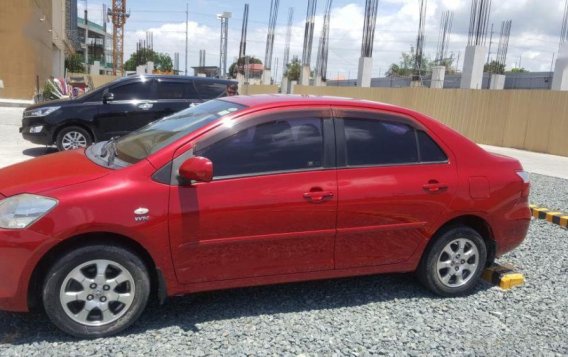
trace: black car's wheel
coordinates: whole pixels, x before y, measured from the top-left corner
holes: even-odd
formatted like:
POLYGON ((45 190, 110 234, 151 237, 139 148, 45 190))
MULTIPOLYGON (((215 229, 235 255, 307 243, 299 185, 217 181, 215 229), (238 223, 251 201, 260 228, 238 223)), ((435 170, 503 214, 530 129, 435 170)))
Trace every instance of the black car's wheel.
POLYGON ((83 128, 76 126, 70 126, 60 130, 56 138, 56 145, 59 151, 73 150, 75 149, 88 147, 92 144, 93 140, 89 132, 83 128))
POLYGON ((46 277, 43 289, 43 303, 48 316, 56 326, 65 332, 80 338, 93 338, 113 335, 125 329, 137 320, 147 305, 150 291, 150 282, 147 268, 138 256, 123 248, 106 245, 93 245, 76 249, 59 258, 46 277))
POLYGON ((457 296, 469 294, 476 286, 485 267, 487 256, 486 244, 478 232, 468 227, 454 227, 437 236, 424 255, 417 271, 418 278, 424 285, 438 295, 447 296, 457 296))

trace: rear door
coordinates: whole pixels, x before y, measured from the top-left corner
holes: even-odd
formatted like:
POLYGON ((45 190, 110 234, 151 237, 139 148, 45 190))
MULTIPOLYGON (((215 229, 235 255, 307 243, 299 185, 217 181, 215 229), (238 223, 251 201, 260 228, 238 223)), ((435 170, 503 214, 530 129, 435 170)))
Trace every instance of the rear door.
POLYGON ((109 88, 109 92, 114 95, 114 100, 101 104, 94 124, 102 136, 97 140, 105 140, 115 136, 121 136, 142 127, 155 120, 155 81, 152 79, 145 79, 141 78, 127 83, 119 83, 109 88))
POLYGON ((336 110, 336 126, 338 142, 338 231, 336 249, 336 269, 400 263, 406 261, 428 237, 426 232, 430 231, 448 210, 457 186, 456 166, 449 153, 445 153, 424 128, 411 119, 390 114, 370 111, 336 110))
POLYGON ((202 102, 195 87, 193 79, 185 79, 157 78, 156 103, 154 104, 155 112, 155 119, 157 120, 202 102))

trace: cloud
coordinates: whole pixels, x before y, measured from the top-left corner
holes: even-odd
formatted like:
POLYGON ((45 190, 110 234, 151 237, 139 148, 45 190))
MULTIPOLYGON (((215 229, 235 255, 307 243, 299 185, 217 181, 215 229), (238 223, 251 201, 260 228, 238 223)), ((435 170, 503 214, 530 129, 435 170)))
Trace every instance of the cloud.
MULTIPOLYGON (((501 21, 513 19, 507 66, 512 67, 521 58, 522 66, 533 71, 549 70, 553 52, 557 51, 564 0, 547 0, 544 6, 541 0, 493 1, 491 20, 495 25, 495 31, 492 52, 496 52, 501 21)), ((390 65, 399 61, 401 52, 407 51, 415 44, 418 25, 418 0, 382 0, 379 7, 374 46, 373 76, 383 75, 390 65)), ((356 78, 360 53, 364 12, 361 1, 338 7, 332 8, 328 68, 328 77, 345 76, 356 78)), ((434 59, 441 12, 449 8, 454 11, 454 32, 451 38, 450 51, 456 57, 461 56, 460 65, 463 61, 463 53, 467 42, 470 2, 463 0, 429 0, 426 23, 425 54, 434 59)), ((207 50, 207 65, 219 65, 219 26, 211 26, 189 21, 189 66, 197 66, 199 49, 207 50)), ((154 49, 161 52, 167 52, 173 57, 174 52, 180 52, 180 69, 184 70, 185 34, 185 22, 172 22, 149 28, 154 34, 154 49)), ((250 21, 246 53, 264 60, 267 26, 250 21)), ((274 46, 273 73, 282 76, 282 61, 286 30, 287 11, 280 9, 274 46), (276 57, 279 62, 276 69, 276 57)), ((290 55, 302 56, 305 8, 296 8, 293 28, 290 55)), ((231 19, 228 48, 228 63, 232 63, 238 54, 240 38, 240 20, 231 19)), ((127 31, 125 35, 125 59, 135 50, 137 39, 145 37, 145 31, 127 31)), ((316 18, 312 55, 312 67, 315 63, 323 19, 321 13, 316 18)))

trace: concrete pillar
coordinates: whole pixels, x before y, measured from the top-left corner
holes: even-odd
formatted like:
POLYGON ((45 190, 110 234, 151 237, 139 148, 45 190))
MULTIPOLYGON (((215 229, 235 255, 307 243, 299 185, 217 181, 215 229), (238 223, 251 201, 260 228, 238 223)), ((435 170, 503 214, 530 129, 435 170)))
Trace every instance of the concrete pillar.
POLYGON ((372 57, 361 57, 359 60, 358 74, 357 81, 357 85, 360 87, 371 87, 372 63, 372 57))
POLYGON ((100 75, 101 65, 100 66, 100 61, 94 61, 93 65, 90 66, 89 74, 92 75, 100 75))
POLYGON ((555 66, 552 83, 551 89, 554 90, 564 91, 568 90, 568 44, 562 44, 559 53, 555 66))
POLYGON ((146 65, 146 73, 148 74, 152 74, 154 70, 154 62, 150 61, 148 61, 146 65))
POLYGON ((486 60, 487 50, 484 46, 467 46, 464 58, 464 62, 460 87, 463 89, 482 89, 484 64, 486 60))
POLYGON ((306 86, 310 85, 310 67, 309 65, 305 65, 301 67, 303 68, 302 69, 300 77, 300 84, 306 86))
POLYGON ((291 81, 290 84, 290 89, 289 93, 291 94, 295 94, 294 93, 295 86, 299 83, 296 81, 291 81))
POLYGON ((262 84, 265 85, 271 85, 271 70, 269 69, 264 69, 263 71, 262 80, 262 84))
POLYGON ((503 90, 505 87, 505 82, 506 76, 501 74, 492 74, 490 80, 490 89, 493 90, 503 90))
POLYGON ((322 86, 322 77, 320 75, 316 75, 315 79, 314 80, 314 86, 322 86))
POLYGON ((281 81, 280 92, 283 94, 288 94, 289 92, 289 82, 287 77, 285 76, 284 76, 281 81))
POLYGON ((445 66, 436 66, 432 67, 432 75, 430 88, 437 89, 442 89, 444 88, 444 84, 446 68, 445 66))

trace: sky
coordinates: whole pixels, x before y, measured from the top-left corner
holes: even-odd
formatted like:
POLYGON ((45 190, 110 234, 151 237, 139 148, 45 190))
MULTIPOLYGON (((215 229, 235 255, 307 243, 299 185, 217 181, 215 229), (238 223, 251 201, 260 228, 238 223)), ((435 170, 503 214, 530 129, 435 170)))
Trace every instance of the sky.
MULTIPOLYGON (((216 15, 224 11, 232 12, 232 17, 229 21, 228 66, 238 55, 244 4, 249 3, 249 18, 247 42, 247 54, 264 60, 270 5, 270 0, 126 0, 130 15, 125 27, 125 61, 135 50, 138 39, 144 39, 146 31, 153 31, 154 50, 167 53, 173 58, 175 52, 180 52, 180 70, 184 71, 185 53, 185 31, 186 3, 189 9, 189 43, 188 57, 189 67, 198 65, 200 49, 206 49, 206 65, 219 65, 220 23, 216 15)), ((501 22, 512 19, 512 25, 507 64, 508 69, 519 66, 531 71, 549 71, 555 54, 558 50, 565 0, 493 0, 490 22, 495 24, 495 33, 491 53, 495 56, 501 22)), ((379 4, 373 55, 373 77, 383 76, 392 63, 399 63, 402 52, 407 51, 416 43, 419 15, 418 0, 380 0, 379 4)), ((327 78, 356 78, 361 45, 365 0, 333 0, 330 24, 330 38, 327 78)), ((448 51, 460 59, 458 65, 461 70, 467 38, 471 0, 428 0, 424 51, 427 56, 434 60, 437 44, 442 11, 449 10, 454 12, 454 23, 448 51)), ((294 14, 290 58, 294 56, 302 57, 302 52, 307 0, 280 0, 274 46, 273 67, 273 76, 282 77, 282 62, 289 8, 294 8, 294 14)), ((112 0, 78 0, 79 17, 83 17, 85 2, 89 11, 89 19, 99 23, 103 21, 102 4, 110 5, 112 0)), ((312 54, 312 67, 315 62, 326 0, 318 0, 312 54)))

